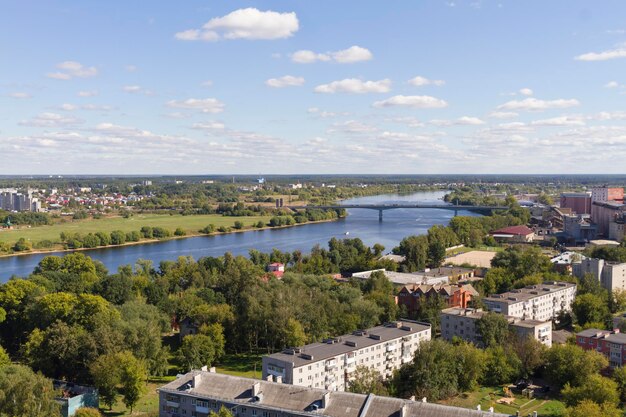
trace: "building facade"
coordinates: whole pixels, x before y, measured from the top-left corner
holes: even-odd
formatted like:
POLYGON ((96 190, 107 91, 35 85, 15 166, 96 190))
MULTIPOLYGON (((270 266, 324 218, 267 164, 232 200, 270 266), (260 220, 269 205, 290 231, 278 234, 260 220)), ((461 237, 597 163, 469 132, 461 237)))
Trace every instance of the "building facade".
POLYGON ((489 234, 495 239, 502 242, 517 243, 528 243, 533 241, 535 237, 534 231, 528 227, 524 225, 520 225, 518 226, 512 226, 492 231, 489 234))
POLYGON ((622 217, 626 207, 623 203, 614 201, 608 201, 606 202, 594 202, 592 206, 591 213, 592 220, 597 226, 597 230, 598 234, 607 237, 609 233, 610 224, 622 217))
POLYGON ((592 202, 598 201, 602 202, 609 201, 624 201, 624 189, 617 187, 598 187, 591 189, 591 198, 592 202))
POLYGON ((586 350, 594 350, 603 354, 608 358, 611 367, 620 367, 626 365, 626 334, 620 333, 618 329, 613 331, 594 329, 587 329, 576 334, 576 344, 586 350))
POLYGON ((410 321, 402 321, 355 332, 350 334, 297 348, 291 348, 275 354, 264 356, 262 360, 263 378, 279 382, 313 388, 321 388, 333 391, 344 391, 358 365, 377 370, 383 378, 391 376, 394 369, 411 360, 420 343, 431 338, 431 328, 429 324, 410 321))
POLYGON ((607 289, 609 291, 622 290, 626 290, 626 263, 608 262, 602 259, 586 258, 579 263, 573 264, 572 269, 573 275, 579 278, 583 278, 585 274, 589 273, 595 276, 600 282, 603 288, 607 289))
POLYGON ((251 379, 202 371, 192 371, 159 388, 159 417, 206 417, 212 412, 216 413, 223 407, 230 411, 235 417, 306 417, 317 416, 334 417, 508 417, 508 415, 496 413, 492 409, 481 411, 429 403, 425 400, 419 401, 343 392, 334 392, 321 389, 308 388, 251 379))
POLYGON ((565 282, 549 282, 541 284, 529 286, 504 293, 485 297, 483 301, 485 305, 489 310, 502 314, 518 318, 542 321, 546 321, 555 320, 560 312, 567 312, 571 311, 571 304, 573 303, 576 291, 576 284, 565 282))
POLYGON ((0 209, 7 211, 30 211, 37 212, 41 211, 41 202, 36 198, 32 197, 31 193, 26 194, 20 193, 15 190, 9 189, 0 190, 0 209))
MULTIPOLYGON (((444 340, 451 341, 456 337, 471 342, 478 346, 483 346, 483 342, 481 334, 477 330, 477 322, 487 313, 481 309, 467 308, 449 308, 441 311, 440 315, 441 319, 441 335, 444 340)), ((509 328, 521 338, 531 336, 549 348, 552 344, 552 323, 548 321, 525 320, 514 317, 506 316, 509 323, 509 328)))
POLYGON ((591 214, 591 207, 592 201, 591 192, 581 192, 577 193, 562 193, 560 199, 560 207, 571 209, 575 213, 579 215, 587 214, 591 214))
POLYGON ((475 297, 479 295, 471 284, 458 284, 454 285, 448 284, 437 284, 433 285, 423 284, 412 284, 403 286, 397 295, 397 304, 401 306, 405 306, 409 314, 416 312, 419 308, 420 302, 423 298, 427 298, 439 296, 443 298, 449 307, 460 307, 464 308, 468 307, 470 301, 475 297))

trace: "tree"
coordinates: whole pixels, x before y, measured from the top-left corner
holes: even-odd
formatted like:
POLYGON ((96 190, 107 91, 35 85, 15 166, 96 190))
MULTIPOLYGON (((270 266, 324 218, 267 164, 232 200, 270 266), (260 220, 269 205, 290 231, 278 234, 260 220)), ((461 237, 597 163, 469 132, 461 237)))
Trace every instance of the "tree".
POLYGON ((587 351, 575 345, 566 344, 564 345, 554 345, 545 352, 545 375, 552 382, 562 386, 568 383, 573 386, 578 386, 595 374, 608 366, 608 361, 606 357, 599 353, 593 350, 587 351))
POLYGON ((508 339, 509 335, 509 328, 508 321, 505 316, 492 312, 486 312, 476 323, 476 331, 481 336, 484 347, 488 348, 494 346, 503 346, 508 339))
POLYGON ((294 318, 290 317, 287 322, 285 329, 286 341, 286 347, 296 347, 303 346, 306 342, 307 339, 306 334, 300 322, 294 318))
POLYGON ((32 249, 32 244, 24 238, 19 238, 17 242, 13 245, 13 250, 17 252, 27 251, 31 249, 32 249))
POLYGON ((120 374, 121 392, 123 396, 123 401, 126 407, 130 409, 131 416, 134 407, 145 392, 146 388, 145 383, 147 376, 145 365, 133 356, 129 351, 118 353, 118 358, 120 370, 120 374))
POLYGON ((209 417, 233 417, 233 413, 228 409, 222 405, 220 408, 220 410, 216 413, 212 411, 209 413, 209 417))
POLYGON ((600 405, 605 404, 617 405, 619 401, 618 389, 618 385, 615 381, 597 374, 593 374, 588 377, 581 385, 572 387, 568 382, 561 392, 565 403, 570 407, 575 406, 584 400, 590 400, 600 405))
POLYGON ((572 311, 577 322, 581 327, 588 323, 598 323, 596 322, 604 323, 611 317, 605 300, 600 296, 590 293, 585 293, 587 294, 578 295, 575 299, 572 305, 572 311))
POLYGON ((469 391, 474 389, 483 377, 486 367, 487 359, 487 355, 485 351, 476 347, 472 344, 467 342, 462 342, 456 346, 455 352, 457 356, 458 366, 461 371, 457 374, 459 389, 462 391, 469 391))
POLYGON ((84 407, 82 407, 77 410, 76 411, 73 416, 76 417, 100 417, 102 416, 98 409, 94 408, 84 407))
POLYGON ((116 230, 111 232, 110 237, 111 235, 111 244, 114 245, 121 245, 125 243, 126 241, 126 235, 123 231, 119 230, 116 230))
POLYGON ((111 354, 98 357, 90 367, 90 372, 95 385, 98 389, 99 397, 110 410, 116 402, 117 392, 117 387, 120 382, 119 362, 116 354, 111 354))
POLYGON ((55 399, 56 395, 51 381, 40 374, 36 374, 26 366, 18 365, 7 365, 0 368, 0 415, 12 417, 61 417, 60 408, 55 399))
POLYGON ((411 272, 424 269, 428 260, 428 240, 427 236, 420 235, 422 236, 409 236, 404 238, 400 243, 398 247, 393 250, 394 253, 405 257, 403 264, 409 272, 411 272))
POLYGON ((546 348, 543 344, 530 335, 524 338, 515 336, 510 344, 510 346, 520 360, 520 376, 524 378, 530 378, 538 368, 543 365, 546 348))
POLYGON ((583 400, 577 405, 566 410, 565 417, 622 417, 622 411, 618 409, 613 405, 609 404, 604 404, 600 405, 590 400, 583 400))
POLYGON ((174 234, 176 236, 184 236, 186 235, 186 231, 183 229, 179 227, 175 229, 174 234))
POLYGON ((0 367, 7 365, 11 364, 11 360, 9 356, 5 350, 1 345, 0 348, 0 367))
POLYGON ((620 396, 620 400, 623 402, 626 401, 626 367, 621 366, 614 369, 612 377, 615 381, 617 383, 620 396))
POLYGON ((434 241, 429 243, 428 248, 428 262, 430 267, 435 268, 440 267, 445 259, 446 253, 446 248, 443 243, 438 241, 434 241))
POLYGON ((350 392, 364 394, 372 394, 384 396, 388 396, 388 391, 384 385, 382 376, 376 369, 361 365, 357 366, 348 383, 348 391, 350 392))
POLYGON ((224 340, 217 340, 204 334, 197 334, 195 335, 188 335, 184 337, 181 347, 179 349, 179 355, 180 361, 184 366, 185 370, 198 369, 204 366, 209 366, 222 355, 224 340))
POLYGON ((519 374, 520 362, 516 355, 512 355, 505 351, 501 344, 486 349, 487 358, 486 367, 483 380, 490 385, 498 385, 510 382, 519 374))
POLYGON ((244 227, 244 223, 241 221, 238 220, 234 222, 234 229, 239 230, 243 229, 244 227))

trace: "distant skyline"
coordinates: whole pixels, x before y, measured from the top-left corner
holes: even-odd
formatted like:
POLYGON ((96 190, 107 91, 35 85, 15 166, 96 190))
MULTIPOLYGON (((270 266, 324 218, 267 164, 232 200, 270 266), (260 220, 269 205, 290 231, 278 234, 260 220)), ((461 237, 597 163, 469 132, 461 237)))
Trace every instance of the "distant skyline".
POLYGON ((394 1, 284 1, 190 0, 173 2, 23 1, 3 4, 0 9, 0 145, 2 149, 0 175, 87 174, 113 175, 330 174, 623 174, 626 149, 626 4, 622 1, 523 1, 504 0, 394 1))

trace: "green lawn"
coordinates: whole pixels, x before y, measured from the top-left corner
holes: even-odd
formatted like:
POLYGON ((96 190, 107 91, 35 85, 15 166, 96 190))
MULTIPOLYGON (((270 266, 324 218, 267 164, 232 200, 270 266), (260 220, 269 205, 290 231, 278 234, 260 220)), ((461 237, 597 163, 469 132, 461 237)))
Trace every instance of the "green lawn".
POLYGON ((520 411, 520 415, 525 416, 532 413, 533 411, 537 411, 539 417, 561 417, 565 408, 562 402, 548 398, 539 398, 529 399, 515 393, 515 399, 511 405, 501 404, 495 403, 498 399, 504 396, 502 387, 482 387, 474 391, 462 394, 442 402, 448 405, 474 409, 479 403, 483 412, 494 406, 494 411, 511 415, 516 415, 516 411, 520 411))
POLYGON ((240 354, 226 354, 219 362, 216 366, 216 371, 220 373, 244 377, 260 379, 262 372, 262 353, 244 353, 240 354))
POLYGON ((157 417, 159 413, 159 398, 156 389, 174 379, 173 377, 165 377, 163 378, 151 378, 146 387, 145 393, 134 408, 132 414, 130 412, 123 403, 122 396, 118 396, 117 403, 113 406, 112 410, 108 410, 102 403, 100 409, 104 416, 111 417, 133 416, 134 417, 157 417))
POLYGON ((110 232, 114 230, 121 230, 125 232, 139 231, 142 226, 161 227, 173 231, 180 226, 190 234, 194 233, 212 223, 217 227, 222 226, 232 227, 235 221, 242 221, 245 226, 251 226, 260 220, 266 223, 270 220, 271 216, 231 217, 227 217, 219 215, 194 215, 184 216, 177 214, 173 215, 153 214, 137 214, 129 218, 117 217, 109 217, 96 220, 90 219, 73 221, 67 218, 67 221, 48 226, 42 226, 27 228, 18 228, 10 230, 0 230, 0 241, 15 242, 22 237, 33 242, 45 240, 58 241, 61 232, 81 233, 110 232))

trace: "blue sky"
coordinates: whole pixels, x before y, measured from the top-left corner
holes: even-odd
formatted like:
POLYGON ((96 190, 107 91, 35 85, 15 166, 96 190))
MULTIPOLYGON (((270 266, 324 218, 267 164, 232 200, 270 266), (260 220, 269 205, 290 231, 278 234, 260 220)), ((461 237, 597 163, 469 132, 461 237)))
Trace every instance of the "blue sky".
POLYGON ((622 1, 384 1, 196 1, 23 1, 0 5, 0 146, 11 155, 0 163, 1 174, 160 174, 417 173, 622 173, 626 147, 626 4, 622 1))

